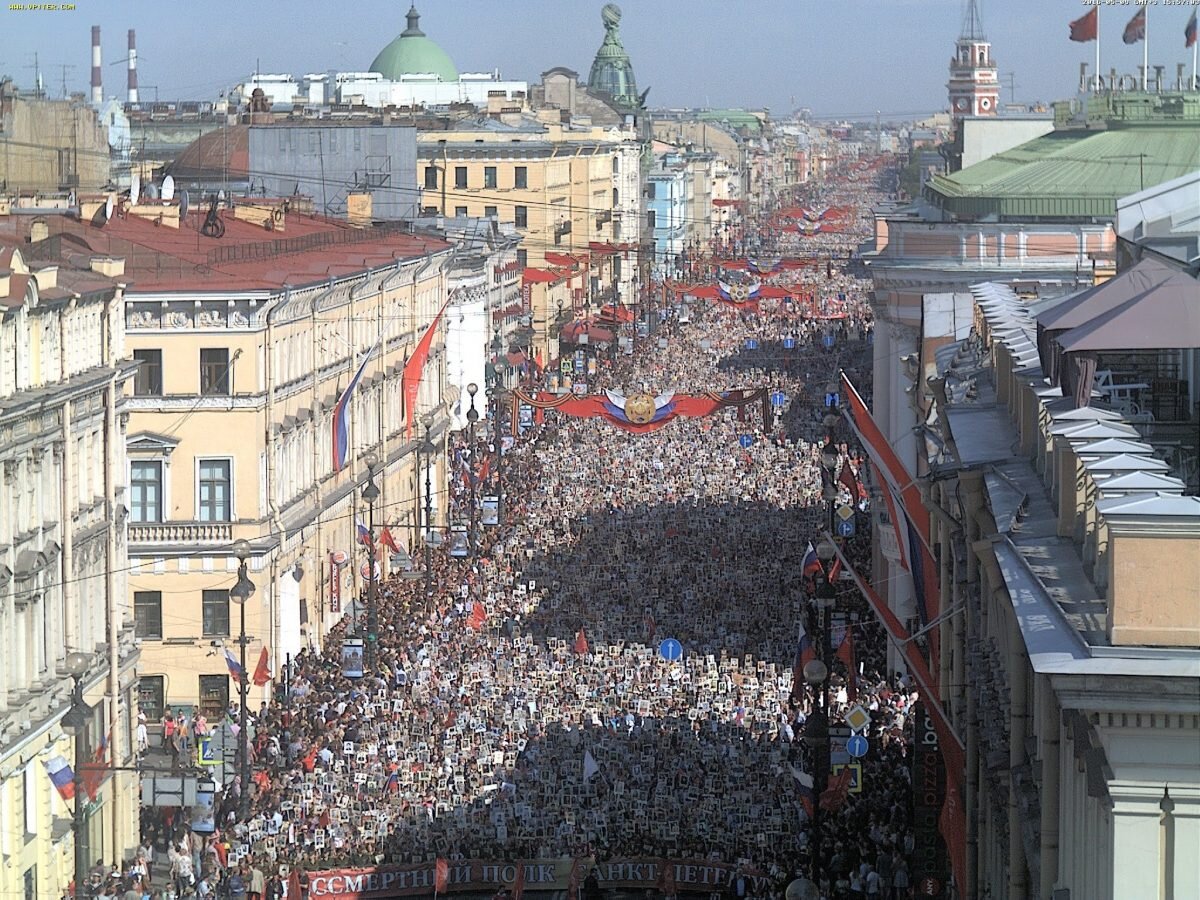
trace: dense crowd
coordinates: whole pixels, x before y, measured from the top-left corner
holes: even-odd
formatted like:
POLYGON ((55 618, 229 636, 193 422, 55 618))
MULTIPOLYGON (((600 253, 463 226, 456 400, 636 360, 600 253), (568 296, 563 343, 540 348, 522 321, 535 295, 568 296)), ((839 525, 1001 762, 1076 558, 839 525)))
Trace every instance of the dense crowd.
MULTIPOLYGON (((158 837, 178 893, 279 896, 289 874, 295 889, 319 868, 449 860, 642 857, 719 860, 767 874, 772 898, 810 864, 814 841, 798 778, 815 767, 802 735, 814 702, 813 689, 792 681, 798 634, 814 586, 799 571, 806 545, 819 540, 827 522, 821 471, 825 387, 842 367, 869 391, 871 322, 865 283, 840 264, 836 270, 809 268, 767 276, 806 288, 834 318, 806 318, 781 300, 744 314, 720 303, 692 312, 686 324, 669 315, 635 354, 601 353, 592 389, 689 392, 765 386, 784 392, 783 406, 764 421, 759 407, 673 423, 650 435, 629 435, 600 420, 547 419, 530 425, 476 485, 483 457, 496 458, 494 422, 483 422, 474 445, 463 434, 449 445, 451 512, 468 518, 485 492, 503 495, 501 524, 483 530, 475 559, 435 555, 432 593, 422 580, 391 579, 381 587, 378 661, 361 679, 343 675, 339 645, 350 622, 292 662, 287 697, 255 714, 255 773, 249 820, 235 821, 242 784, 228 785, 216 835, 204 838, 171 821, 158 837), (659 649, 665 637, 679 641, 683 657, 670 662, 659 649)), ((882 633, 852 587, 841 583, 833 631, 855 633, 857 671, 835 662, 830 702, 839 716, 854 696, 873 715, 862 791, 825 814, 820 872, 827 897, 907 897, 911 789, 908 782, 909 708, 915 696, 888 668, 882 633)), ((837 235, 748 235, 747 245, 763 251, 848 255, 862 228, 837 235)), ((100 875, 106 896, 149 875, 155 842, 150 839, 129 872, 100 875)), ((871 195, 858 185, 814 195, 814 202, 866 205, 871 195)), ((843 429, 833 428, 840 463, 863 472, 843 429)), ((844 547, 860 565, 870 554, 865 526, 844 547)), ((839 501, 863 509, 864 495, 839 484, 839 501)))

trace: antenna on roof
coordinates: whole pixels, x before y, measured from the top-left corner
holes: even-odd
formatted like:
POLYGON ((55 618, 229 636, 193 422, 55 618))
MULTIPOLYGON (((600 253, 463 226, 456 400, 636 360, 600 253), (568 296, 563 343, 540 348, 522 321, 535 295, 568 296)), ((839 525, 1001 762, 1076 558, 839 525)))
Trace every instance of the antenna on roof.
POLYGON ((163 179, 161 190, 161 200, 170 202, 174 197, 175 193, 175 181, 172 175, 168 174, 163 179))
POLYGON ((114 200, 111 194, 107 198, 105 203, 102 208, 103 212, 103 217, 96 216, 93 221, 99 227, 104 227, 112 218, 114 207, 114 200))
POLYGON ((136 206, 141 194, 141 188, 140 175, 136 172, 132 174, 130 190, 130 206, 136 206))
POLYGON ((180 197, 180 217, 181 223, 185 219, 189 209, 189 194, 187 190, 182 190, 180 197))

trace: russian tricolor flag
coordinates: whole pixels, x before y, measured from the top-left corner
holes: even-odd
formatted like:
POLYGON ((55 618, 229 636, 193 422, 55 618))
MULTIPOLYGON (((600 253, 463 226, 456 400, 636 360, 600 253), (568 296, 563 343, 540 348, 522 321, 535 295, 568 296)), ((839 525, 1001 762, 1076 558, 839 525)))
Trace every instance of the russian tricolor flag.
POLYGON ((65 800, 71 800, 74 796, 75 792, 73 771, 65 758, 59 754, 43 762, 51 780, 61 797, 65 800))
POLYGON ((345 464, 349 448, 347 413, 350 400, 376 347, 372 346, 367 352, 362 362, 349 384, 341 394, 334 408, 332 419, 332 435, 331 444, 333 469, 336 474, 345 464))
POLYGON ((373 537, 370 530, 361 520, 356 518, 355 522, 358 542, 368 547, 374 547, 374 542, 373 537))
POLYGON ((822 566, 811 541, 808 544, 802 563, 802 577, 814 577, 823 571, 822 566))
POLYGON ((807 633, 802 619, 799 625, 798 643, 793 666, 793 676, 792 697, 798 697, 800 690, 800 686, 806 683, 804 675, 804 669, 807 664, 817 659, 816 651, 810 638, 807 633))
POLYGON ((239 662, 227 648, 225 651, 225 658, 230 675, 234 682, 239 684, 243 681, 245 674, 243 669, 239 662))

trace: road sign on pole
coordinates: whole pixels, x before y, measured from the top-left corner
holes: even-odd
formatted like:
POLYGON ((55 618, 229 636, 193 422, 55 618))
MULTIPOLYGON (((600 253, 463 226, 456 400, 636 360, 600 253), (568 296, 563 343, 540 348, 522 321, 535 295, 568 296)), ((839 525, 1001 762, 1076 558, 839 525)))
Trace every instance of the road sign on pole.
POLYGON ((854 758, 862 758, 867 754, 869 747, 868 739, 864 736, 859 734, 854 734, 846 741, 846 749, 848 754, 854 758))
POLYGON ((675 662, 681 659, 683 654, 683 649, 681 643, 677 640, 673 638, 666 638, 660 643, 659 652, 662 658, 670 662, 675 662))

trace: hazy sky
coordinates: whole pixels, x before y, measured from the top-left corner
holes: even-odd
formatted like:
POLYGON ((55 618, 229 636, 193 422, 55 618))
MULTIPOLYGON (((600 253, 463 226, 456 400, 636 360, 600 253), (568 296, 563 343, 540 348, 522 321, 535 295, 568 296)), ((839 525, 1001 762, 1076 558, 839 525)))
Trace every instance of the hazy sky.
MULTIPOLYGON (((964 0, 622 0, 622 36, 641 89, 650 88, 650 105, 768 106, 778 114, 806 105, 820 115, 917 115, 946 107, 947 64, 961 26, 964 0)), ((48 92, 60 94, 65 63, 68 90, 88 90, 91 24, 102 26, 105 96, 125 94, 126 30, 136 27, 143 100, 160 99, 210 99, 255 71, 299 74, 330 69, 365 70, 379 50, 403 29, 408 0, 77 0, 73 10, 15 10, 4 0, 0 4, 0 69, 22 85, 32 85, 35 50, 48 92)), ((534 81, 549 67, 562 64, 586 75, 603 35, 599 0, 421 0, 421 28, 447 51, 462 72, 500 69, 505 77, 534 81)), ((1093 61, 1094 45, 1069 43, 1067 23, 1087 11, 1081 0, 980 0, 984 25, 1005 84, 1003 99, 1009 101, 1007 73, 1015 71, 1017 100, 1057 100, 1075 92, 1080 61, 1093 61)), ((1190 9, 1159 5, 1150 8, 1150 59, 1174 72, 1175 62, 1191 61, 1182 34, 1190 9)), ((1131 73, 1141 61, 1141 45, 1124 46, 1120 35, 1135 6, 1102 10, 1103 67, 1131 73)))

